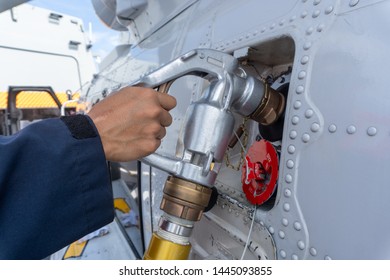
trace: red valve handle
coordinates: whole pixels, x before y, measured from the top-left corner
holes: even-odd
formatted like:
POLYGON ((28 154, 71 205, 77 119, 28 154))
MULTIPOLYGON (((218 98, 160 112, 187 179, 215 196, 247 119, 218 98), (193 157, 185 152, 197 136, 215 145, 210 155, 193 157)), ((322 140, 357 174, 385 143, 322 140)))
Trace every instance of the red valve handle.
POLYGON ((275 190, 278 176, 278 165, 279 167, 277 152, 271 143, 265 140, 255 141, 249 149, 242 167, 242 187, 248 201, 255 205, 260 205, 267 201, 271 197, 275 190))

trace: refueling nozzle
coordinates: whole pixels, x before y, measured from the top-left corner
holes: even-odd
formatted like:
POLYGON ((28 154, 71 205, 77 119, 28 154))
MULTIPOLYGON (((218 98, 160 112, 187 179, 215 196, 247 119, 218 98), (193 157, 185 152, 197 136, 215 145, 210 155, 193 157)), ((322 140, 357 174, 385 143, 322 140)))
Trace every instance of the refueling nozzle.
POLYGON ((189 235, 192 231, 194 222, 199 220, 211 196, 211 191, 223 161, 230 140, 233 134, 235 119, 232 112, 252 119, 264 125, 269 125, 277 121, 283 113, 285 105, 285 100, 283 95, 272 89, 265 83, 246 73, 233 56, 219 51, 208 49, 197 49, 189 52, 146 75, 134 84, 147 87, 157 88, 161 91, 168 91, 170 85, 175 79, 187 75, 195 75, 208 80, 210 84, 199 99, 188 107, 177 144, 177 151, 178 157, 168 157, 157 154, 153 154, 144 158, 143 162, 172 174, 164 186, 164 196, 160 207, 166 213, 160 220, 159 230, 155 232, 145 255, 146 259, 162 259, 181 258, 189 253, 189 235))

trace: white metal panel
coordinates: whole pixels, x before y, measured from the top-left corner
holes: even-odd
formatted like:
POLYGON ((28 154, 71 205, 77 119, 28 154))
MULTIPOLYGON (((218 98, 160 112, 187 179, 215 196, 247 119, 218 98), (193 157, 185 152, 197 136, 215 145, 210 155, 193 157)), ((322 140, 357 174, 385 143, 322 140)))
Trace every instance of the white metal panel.
MULTIPOLYGON (((46 79, 45 83, 40 84, 51 85, 52 81, 59 87, 53 89, 57 91, 63 91, 70 89, 74 91, 78 90, 87 84, 91 80, 96 70, 91 51, 87 48, 88 42, 80 19, 66 15, 61 15, 49 10, 35 7, 28 4, 23 4, 9 11, 4 12, 0 14, 0 62, 1 64, 0 73, 8 77, 13 79, 9 81, 19 80, 19 85, 26 85, 28 80, 33 84, 39 84, 42 80, 46 79), (37 70, 37 68, 44 68, 47 62, 51 70, 45 69, 37 70), (17 67, 20 68, 20 73, 14 72, 17 67), (67 76, 69 76, 69 84, 67 84, 67 76), (56 16, 49 16, 54 13, 56 16), (22 65, 27 65, 23 69, 22 65), (9 76, 13 73, 13 77, 9 76)), ((10 85, 5 79, 1 79, 4 81, 0 86, 2 91, 10 85)))
POLYGON ((63 92, 70 90, 73 92, 77 90, 81 87, 80 68, 76 59, 72 57, 59 55, 54 55, 45 53, 26 51, 15 49, 0 48, 0 64, 3 65, 0 69, 1 82, 0 83, 0 90, 7 91, 9 85, 45 86, 50 85, 56 92, 63 92), (69 73, 65 78, 64 73, 69 73))

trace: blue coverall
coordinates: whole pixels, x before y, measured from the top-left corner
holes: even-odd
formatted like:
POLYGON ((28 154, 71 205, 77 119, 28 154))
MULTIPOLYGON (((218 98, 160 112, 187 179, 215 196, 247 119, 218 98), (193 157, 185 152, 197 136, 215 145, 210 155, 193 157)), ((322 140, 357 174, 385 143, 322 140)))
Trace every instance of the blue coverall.
POLYGON ((60 118, 44 120, 30 125, 13 136, 0 136, 0 259, 42 259, 89 233, 111 222, 114 217, 112 190, 106 161, 99 135, 92 121, 88 116, 78 115, 60 118))

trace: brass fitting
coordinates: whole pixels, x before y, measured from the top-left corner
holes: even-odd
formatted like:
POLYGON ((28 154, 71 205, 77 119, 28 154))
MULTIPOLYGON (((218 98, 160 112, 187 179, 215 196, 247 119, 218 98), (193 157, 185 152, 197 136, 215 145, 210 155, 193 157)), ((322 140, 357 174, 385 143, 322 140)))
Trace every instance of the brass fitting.
POLYGON ((163 192, 164 192, 163 197, 160 208, 165 212, 171 215, 184 219, 192 221, 199 221, 202 215, 203 211, 208 204, 211 196, 212 191, 210 188, 194 183, 176 177, 170 176, 166 182, 163 192))
POLYGON ((180 260, 187 259, 191 249, 191 245, 189 239, 193 229, 193 225, 195 221, 199 221, 205 208, 207 207, 212 193, 212 189, 176 177, 170 176, 166 181, 163 192, 163 197, 160 208, 166 213, 160 219, 158 230, 154 232, 148 248, 144 255, 144 259, 149 260, 180 260))
POLYGON ((285 105, 285 99, 283 95, 277 91, 273 89, 266 83, 264 83, 264 96, 256 110, 250 115, 250 118, 258 122, 262 125, 269 125, 277 121, 284 111, 285 105))

